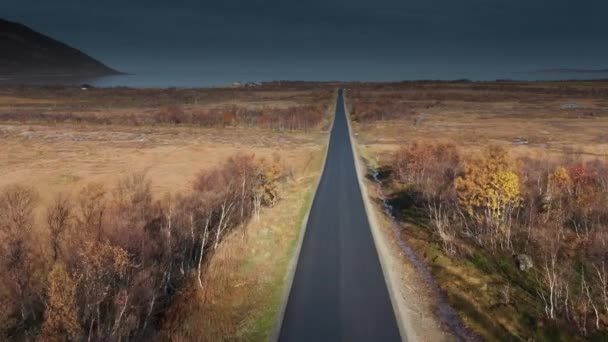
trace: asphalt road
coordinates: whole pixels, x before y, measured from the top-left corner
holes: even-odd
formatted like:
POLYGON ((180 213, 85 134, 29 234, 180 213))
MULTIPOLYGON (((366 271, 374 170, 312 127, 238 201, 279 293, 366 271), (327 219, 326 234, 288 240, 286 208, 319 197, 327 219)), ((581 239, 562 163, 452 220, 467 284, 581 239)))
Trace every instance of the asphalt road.
POLYGON ((335 121, 332 129, 325 168, 311 210, 280 334, 279 341, 401 341, 400 335, 364 207, 357 177, 345 113, 342 90, 340 90, 337 100, 335 121))

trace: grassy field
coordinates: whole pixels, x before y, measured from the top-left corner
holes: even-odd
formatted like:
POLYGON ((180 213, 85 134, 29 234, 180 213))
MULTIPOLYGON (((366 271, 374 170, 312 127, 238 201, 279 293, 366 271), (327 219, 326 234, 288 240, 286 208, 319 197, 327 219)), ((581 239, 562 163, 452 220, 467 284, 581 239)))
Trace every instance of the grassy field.
MULTIPOLYGON (((394 206, 400 238, 408 244, 425 264, 450 304, 474 333, 488 340, 580 340, 605 338, 606 314, 603 310, 593 311, 599 305, 602 291, 601 278, 590 274, 605 260, 592 258, 594 246, 602 243, 606 225, 601 202, 605 195, 603 166, 608 159, 608 82, 499 82, 481 83, 459 82, 409 82, 397 84, 360 84, 349 88, 347 101, 362 156, 371 169, 380 170, 384 194, 394 206), (490 246, 482 237, 476 242, 466 232, 446 237, 445 230, 437 230, 437 222, 429 219, 430 202, 453 196, 459 189, 436 189, 441 184, 431 184, 436 179, 463 177, 480 160, 475 157, 485 153, 490 145, 507 152, 512 163, 506 166, 519 176, 522 200, 520 215, 539 216, 543 219, 531 219, 525 224, 534 228, 535 232, 514 229, 513 244, 503 248, 490 246), (587 168, 591 175, 584 191, 598 194, 593 206, 598 205, 597 216, 590 234, 581 234, 570 226, 580 218, 578 204, 572 204, 574 215, 554 209, 546 213, 533 208, 546 196, 546 175, 560 165, 575 170, 587 168), (554 246, 553 255, 559 262, 561 271, 553 273, 561 291, 555 319, 548 317, 541 295, 547 294, 548 244, 554 246), (407 156, 420 157, 407 167, 428 167, 432 170, 418 169, 422 178, 416 181, 398 181, 395 166, 397 159, 407 156), (526 272, 520 271, 514 258, 522 253, 532 256, 534 267, 526 272), (459 160, 455 169, 444 169, 455 173, 449 177, 442 173, 450 156, 454 152, 459 160), (419 144, 400 156, 397 152, 415 142, 419 144), (434 157, 432 153, 448 153, 443 157, 434 157), (566 223, 561 223, 560 217, 566 217, 566 223), (546 236, 560 237, 553 240, 546 236)), ((449 208, 463 219, 443 219, 445 224, 461 225, 463 221, 475 225, 475 219, 465 219, 468 213, 449 208)))
MULTIPOLYGON (((205 260, 204 289, 200 288, 194 280, 185 284, 163 314, 159 314, 158 331, 154 334, 170 340, 262 340, 267 338, 273 326, 285 280, 285 273, 298 235, 303 214, 309 205, 313 185, 319 175, 333 112, 334 88, 308 84, 282 85, 269 84, 251 89, 91 89, 86 91, 69 87, 0 87, 0 142, 4 153, 0 154, 0 189, 7 189, 16 183, 34 189, 38 194, 33 213, 38 244, 44 242, 49 234, 46 228, 46 210, 60 193, 76 198, 83 187, 91 183, 100 184, 111 191, 119 181, 132 174, 146 174, 154 200, 163 201, 166 196, 191 192, 196 178, 201 172, 211 172, 236 155, 255 155, 257 159, 278 160, 285 177, 278 189, 279 199, 274 207, 262 208, 260 215, 226 236, 219 247, 205 260)), ((20 336, 21 332, 10 330, 7 336, 20 336)), ((35 334, 39 326, 31 326, 35 334)))
POLYGON ((43 200, 40 204, 44 204, 57 193, 63 191, 72 193, 88 182, 96 182, 111 185, 127 173, 144 172, 152 182, 154 193, 161 196, 168 192, 188 188, 195 175, 203 169, 210 169, 237 153, 253 154, 268 158, 277 153, 296 175, 308 164, 312 153, 317 152, 324 136, 320 131, 308 133, 296 132, 282 133, 253 128, 230 128, 224 129, 181 127, 153 127, 105 126, 66 124, 49 125, 29 124, 22 125, 0 124, 0 136, 4 151, 0 158, 0 169, 3 175, 0 186, 16 183, 25 183, 38 189, 43 200))
POLYGON ((77 87, 0 87, 0 121, 58 123, 63 122, 105 124, 122 124, 140 126, 164 124, 186 124, 208 127, 232 127, 237 126, 270 128, 276 130, 313 129, 324 119, 326 107, 332 92, 332 84, 282 83, 269 83, 261 86, 241 88, 179 89, 92 88, 84 91, 77 87))
POLYGON ((363 147, 374 149, 375 155, 381 155, 383 151, 394 150, 403 143, 417 139, 441 139, 455 141, 467 149, 477 149, 492 143, 505 146, 515 153, 528 154, 538 153, 547 154, 575 153, 585 156, 605 156, 608 148, 608 82, 510 83, 415 83, 353 87, 349 93, 350 105, 356 131, 360 134, 363 147))
POLYGON ((268 158, 277 152, 296 175, 307 164, 322 143, 329 120, 328 108, 332 105, 332 91, 305 88, 301 90, 269 87, 256 90, 240 89, 187 89, 181 90, 95 89, 83 91, 76 87, 26 88, 0 87, 0 137, 4 152, 0 157, 1 187, 13 183, 26 183, 38 189, 43 199, 42 204, 59 191, 73 192, 87 182, 98 182, 111 185, 124 174, 144 171, 152 182, 154 193, 160 196, 167 192, 188 187, 195 174, 202 169, 210 169, 236 153, 254 154, 268 158), (186 106, 189 101, 196 101, 195 108, 221 107, 236 103, 247 108, 284 108, 310 104, 320 97, 325 101, 319 105, 325 110, 325 116, 314 130, 287 130, 279 131, 256 126, 244 127, 235 123, 224 128, 210 128, 192 123, 176 124, 154 122, 135 125, 122 123, 98 124, 94 122, 65 120, 60 122, 41 121, 35 113, 62 113, 69 117, 76 114, 84 118, 101 116, 110 118, 119 117, 126 113, 144 117, 166 105, 186 106), (18 120, 13 120, 14 115, 20 116, 18 120))

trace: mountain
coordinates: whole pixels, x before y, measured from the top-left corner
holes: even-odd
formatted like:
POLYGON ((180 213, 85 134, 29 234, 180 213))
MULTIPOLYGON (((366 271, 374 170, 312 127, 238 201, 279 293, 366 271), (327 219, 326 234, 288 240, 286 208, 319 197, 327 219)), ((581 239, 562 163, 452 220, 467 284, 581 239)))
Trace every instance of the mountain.
POLYGON ((21 24, 0 19, 0 76, 38 76, 42 75, 81 76, 98 76, 120 74, 120 72, 116 71, 82 52, 61 42, 39 33, 21 24))

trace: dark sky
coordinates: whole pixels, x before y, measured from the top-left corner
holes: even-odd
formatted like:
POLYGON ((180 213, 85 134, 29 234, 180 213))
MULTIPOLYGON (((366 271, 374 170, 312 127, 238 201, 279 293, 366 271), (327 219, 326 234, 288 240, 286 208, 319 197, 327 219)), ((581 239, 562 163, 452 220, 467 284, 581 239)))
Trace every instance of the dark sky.
POLYGON ((66 0, 0 0, 0 17, 20 22, 79 48, 111 64, 132 65, 144 58, 148 61, 181 61, 221 59, 225 61, 237 61, 246 58, 263 63, 270 58, 279 61, 320 60, 334 59, 353 63, 357 61, 395 63, 416 59, 448 63, 471 61, 478 63, 500 63, 504 61, 551 67, 608 67, 608 0, 602 0, 353 0, 268 0, 219 0, 215 1, 197 0, 106 0, 88 1, 66 0))

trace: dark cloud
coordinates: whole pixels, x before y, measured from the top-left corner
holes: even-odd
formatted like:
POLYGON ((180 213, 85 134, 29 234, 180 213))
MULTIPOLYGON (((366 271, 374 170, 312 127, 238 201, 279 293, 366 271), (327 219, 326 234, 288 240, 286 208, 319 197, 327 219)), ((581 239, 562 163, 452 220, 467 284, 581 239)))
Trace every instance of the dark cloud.
POLYGON ((202 59, 216 57, 238 59, 243 56, 263 60, 268 58, 299 59, 346 58, 350 59, 394 63, 416 56, 455 61, 467 59, 501 58, 506 59, 555 59, 554 64, 560 64, 559 58, 569 57, 562 64, 570 64, 580 59, 592 64, 608 57, 608 0, 416 0, 379 0, 375 1, 351 0, 324 0, 290 1, 273 0, 217 1, 185 0, 180 1, 130 0, 79 1, 75 0, 1 0, 0 11, 5 18, 24 23, 102 58, 113 60, 123 56, 145 56, 149 59, 194 58, 202 59))

